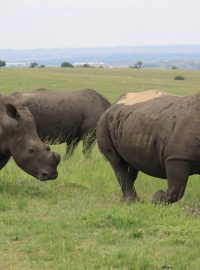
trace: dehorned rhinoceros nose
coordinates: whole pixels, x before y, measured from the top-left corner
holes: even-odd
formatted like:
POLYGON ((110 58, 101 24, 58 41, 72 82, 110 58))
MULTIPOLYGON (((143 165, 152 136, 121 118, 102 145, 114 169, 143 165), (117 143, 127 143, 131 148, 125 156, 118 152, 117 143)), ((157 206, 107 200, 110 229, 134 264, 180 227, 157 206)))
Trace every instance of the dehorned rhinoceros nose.
POLYGON ((38 179, 42 181, 52 180, 57 178, 58 174, 58 172, 56 171, 49 174, 47 171, 44 171, 38 175, 38 179))

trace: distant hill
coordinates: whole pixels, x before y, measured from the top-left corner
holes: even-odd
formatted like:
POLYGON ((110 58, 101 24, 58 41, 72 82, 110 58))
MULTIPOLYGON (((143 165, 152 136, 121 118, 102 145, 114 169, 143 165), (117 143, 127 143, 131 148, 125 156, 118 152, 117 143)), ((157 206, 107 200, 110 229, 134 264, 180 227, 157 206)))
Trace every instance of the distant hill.
POLYGON ((169 68, 174 65, 180 68, 185 68, 200 69, 200 45, 174 45, 172 46, 129 46, 113 47, 91 48, 70 48, 40 49, 24 50, 4 49, 0 49, 0 59, 6 61, 8 66, 29 66, 31 62, 36 62, 40 65, 43 64, 47 66, 60 66, 61 62, 67 61, 74 63, 80 63, 101 64, 107 66, 127 66, 132 65, 138 61, 142 61, 145 67, 160 67, 169 68))

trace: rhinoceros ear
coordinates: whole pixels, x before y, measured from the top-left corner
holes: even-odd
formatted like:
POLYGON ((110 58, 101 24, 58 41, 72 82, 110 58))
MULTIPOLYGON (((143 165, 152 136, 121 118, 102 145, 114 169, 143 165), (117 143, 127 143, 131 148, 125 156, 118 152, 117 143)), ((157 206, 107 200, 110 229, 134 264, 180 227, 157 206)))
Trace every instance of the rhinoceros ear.
POLYGON ((16 119, 16 120, 19 119, 20 116, 19 115, 16 107, 12 104, 6 104, 6 111, 9 117, 16 119))

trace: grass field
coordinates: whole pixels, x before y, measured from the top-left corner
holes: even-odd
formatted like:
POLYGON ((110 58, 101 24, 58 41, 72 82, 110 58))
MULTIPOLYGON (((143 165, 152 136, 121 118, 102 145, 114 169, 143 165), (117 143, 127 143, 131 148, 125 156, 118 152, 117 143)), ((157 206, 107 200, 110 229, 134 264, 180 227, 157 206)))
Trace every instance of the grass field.
MULTIPOLYGON (((143 202, 130 205, 119 203, 121 192, 113 171, 95 146, 92 157, 87 159, 83 157, 81 143, 73 156, 70 160, 64 160, 65 145, 51 147, 62 155, 62 160, 59 166, 59 176, 57 180, 43 183, 26 174, 15 165, 13 159, 0 173, 0 269, 13 270, 45 269, 52 270, 112 269, 133 270, 157 269, 194 270, 200 270, 200 184, 198 175, 191 177, 184 197, 180 202, 170 206, 156 206, 151 203, 151 196, 157 189, 166 187, 165 181, 140 174, 136 182, 136 187, 143 202)), ((45 68, 43 69, 0 69, 0 93, 7 93, 44 87, 51 89, 76 90, 83 88, 94 88, 107 97, 110 101, 114 101, 121 94, 130 91, 140 91, 152 89, 158 89, 180 95, 188 95, 200 91, 200 71, 181 71, 121 69, 75 69, 45 68), (175 75, 181 75, 185 77, 185 81, 174 81, 175 75)))

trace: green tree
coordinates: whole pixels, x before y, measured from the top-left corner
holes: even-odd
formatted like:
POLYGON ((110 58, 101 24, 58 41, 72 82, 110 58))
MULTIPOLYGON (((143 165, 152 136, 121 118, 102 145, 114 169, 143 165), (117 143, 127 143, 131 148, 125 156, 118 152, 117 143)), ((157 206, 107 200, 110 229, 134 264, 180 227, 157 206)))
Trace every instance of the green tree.
POLYGON ((6 62, 1 60, 0 61, 0 67, 5 67, 6 66, 6 62))
POLYGON ((135 64, 135 66, 134 67, 139 69, 142 68, 143 62, 139 61, 135 64))
POLYGON ((38 63, 36 62, 32 62, 29 67, 32 68, 38 67, 38 63))
POLYGON ((86 63, 82 65, 82 67, 87 68, 91 68, 92 66, 86 63))
POLYGON ((143 64, 143 62, 142 61, 138 61, 136 64, 128 66, 130 67, 128 68, 138 68, 138 69, 142 68, 143 64))
POLYGON ((74 68, 74 66, 69 62, 63 62, 61 65, 61 67, 72 68, 74 68))

